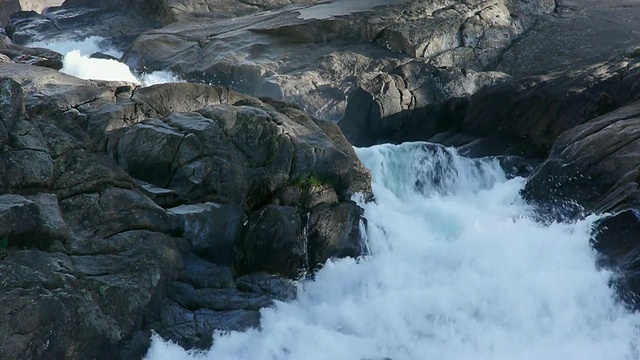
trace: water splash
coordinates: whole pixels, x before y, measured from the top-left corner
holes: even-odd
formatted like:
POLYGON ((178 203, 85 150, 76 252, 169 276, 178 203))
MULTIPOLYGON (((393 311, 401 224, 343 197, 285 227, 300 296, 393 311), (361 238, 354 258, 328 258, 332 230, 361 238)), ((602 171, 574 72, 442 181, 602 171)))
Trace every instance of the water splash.
POLYGON ((518 359, 638 359, 638 316, 630 313, 620 304, 607 284, 612 274, 595 268, 595 255, 588 241, 594 216, 575 223, 542 225, 530 219, 530 209, 518 194, 525 182, 521 177, 508 181, 496 162, 475 161, 459 157, 454 151, 422 143, 383 145, 356 151, 372 172, 376 203, 362 204, 368 223, 368 236, 371 255, 360 261, 345 259, 327 263, 312 281, 303 283, 297 300, 262 310, 262 328, 241 333, 216 334, 213 348, 204 352, 188 352, 155 336, 146 359, 395 359, 507 360, 518 359))
POLYGON ((43 47, 64 54, 63 67, 60 71, 64 73, 84 79, 115 81, 126 81, 147 86, 164 83, 179 82, 184 81, 170 71, 158 71, 140 74, 132 72, 127 65, 117 60, 122 56, 122 53, 109 44, 107 40, 103 38, 95 36, 91 36, 81 41, 64 41, 60 40, 44 42, 37 42, 29 44, 29 46, 38 47, 43 47), (113 57, 115 59, 92 58, 91 54, 100 53, 113 57))

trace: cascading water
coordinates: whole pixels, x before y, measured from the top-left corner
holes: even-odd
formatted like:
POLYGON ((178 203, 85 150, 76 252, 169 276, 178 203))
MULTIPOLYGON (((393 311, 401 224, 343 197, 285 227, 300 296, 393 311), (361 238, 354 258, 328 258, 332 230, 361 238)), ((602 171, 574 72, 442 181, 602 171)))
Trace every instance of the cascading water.
POLYGON ((358 260, 344 259, 327 263, 314 280, 300 284, 298 299, 262 311, 262 329, 216 335, 213 348, 204 352, 188 352, 155 336, 147 359, 383 359, 493 360, 534 359, 638 359, 638 327, 640 319, 615 300, 614 291, 607 286, 611 273, 596 268, 594 252, 588 243, 593 217, 571 224, 542 225, 530 219, 532 211, 518 194, 526 181, 521 178, 508 180, 496 161, 464 159, 449 149, 425 143, 409 143, 401 145, 383 145, 357 150, 359 157, 372 173, 376 201, 364 204, 371 255, 358 260))
POLYGON ((122 53, 111 47, 106 39, 96 36, 92 36, 80 41, 64 41, 64 40, 41 42, 34 42, 27 45, 34 47, 41 47, 50 49, 64 55, 62 72, 71 75, 84 79, 88 79, 114 81, 126 81, 140 84, 147 86, 156 84, 182 81, 179 77, 168 71, 157 71, 149 73, 137 74, 131 71, 127 65, 116 60, 110 59, 91 58, 90 55, 98 52, 116 58, 122 57, 122 53))

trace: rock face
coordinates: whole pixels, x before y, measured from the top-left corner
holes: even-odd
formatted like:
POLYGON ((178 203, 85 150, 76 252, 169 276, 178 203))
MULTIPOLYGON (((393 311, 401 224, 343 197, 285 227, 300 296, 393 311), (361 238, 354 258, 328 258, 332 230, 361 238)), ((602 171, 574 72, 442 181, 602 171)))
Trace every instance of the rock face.
POLYGON ((637 101, 614 111, 568 130, 557 139, 548 160, 539 167, 528 183, 525 191, 528 198, 549 205, 553 205, 574 202, 580 205, 588 213, 614 212, 640 206, 640 194, 638 187, 640 159, 638 155, 640 150, 638 123, 640 119, 640 102, 637 101))
POLYGON ((296 297, 295 279, 307 276, 332 257, 361 256, 362 210, 349 199, 358 191, 370 196, 370 178, 350 146, 424 139, 459 147, 466 156, 509 155, 499 159, 512 175, 527 175, 536 159, 545 159, 529 179, 523 195, 545 212, 542 219, 573 219, 594 211, 615 213, 596 224, 592 245, 600 252, 599 265, 617 270, 621 276, 614 283, 622 299, 636 310, 638 292, 636 235, 640 204, 639 119, 640 50, 626 47, 640 43, 635 28, 640 12, 632 1, 506 0, 384 1, 332 17, 314 0, 221 1, 162 0, 106 1, 71 0, 42 12, 15 12, 0 39, 0 300, 0 354, 21 354, 26 358, 87 358, 98 352, 106 358, 140 358, 145 352, 151 330, 186 347, 207 347, 215 330, 242 330, 260 325, 259 308, 296 297), (61 54, 22 46, 26 43, 81 39, 86 34, 105 37, 104 43, 124 52, 121 59, 138 71, 173 70, 185 79, 210 85, 183 83, 139 88, 135 84, 80 80, 51 70, 61 67, 61 54), (338 126, 319 117, 340 120, 338 126))
MULTIPOLYGON (((554 11, 555 1, 545 0, 532 2, 523 0, 402 2, 397 0, 377 1, 367 6, 355 6, 344 0, 338 0, 334 7, 352 9, 333 16, 327 5, 315 0, 231 1, 210 0, 116 1, 99 3, 85 0, 73 0, 40 14, 23 12, 14 14, 8 28, 9 34, 17 44, 55 39, 79 39, 78 30, 110 39, 106 43, 125 52, 121 59, 137 71, 171 70, 187 80, 225 86, 256 96, 266 96, 297 103, 313 115, 336 120, 341 119, 349 99, 360 105, 370 93, 373 103, 352 107, 343 122, 368 123, 368 114, 378 110, 383 123, 389 117, 406 117, 406 112, 432 105, 440 109, 451 96, 467 96, 483 86, 504 79, 507 75, 488 71, 497 64, 503 51, 536 22, 539 15, 554 11), (391 88, 376 92, 389 84, 391 88), (386 105, 385 109, 374 109, 386 105)), ((390 125, 372 125, 392 129, 399 120, 393 118, 390 125)), ((374 131, 374 141, 388 140, 374 131)))
POLYGON ((58 6, 62 4, 65 0, 3 0, 2 6, 0 8, 0 26, 4 27, 12 14, 19 11, 33 11, 37 13, 42 12, 45 8, 54 6, 58 6))
POLYGON ((0 80, 0 264, 1 337, 0 353, 34 358, 92 358, 97 352, 108 358, 140 358, 147 349, 151 329, 187 347, 208 347, 214 330, 241 330, 259 325, 259 309, 272 304, 273 299, 292 299, 296 285, 286 278, 295 278, 322 265, 328 258, 361 255, 360 238, 361 209, 349 199, 357 192, 370 193, 370 177, 335 124, 320 120, 288 104, 267 99, 261 100, 218 87, 181 83, 135 89, 134 84, 84 81, 45 68, 21 64, 6 64, 0 70, 5 77, 0 80), (269 261, 256 261, 256 254, 273 254, 269 261), (264 212, 279 214, 262 222, 264 212), (290 262, 297 255, 305 261, 290 262))
POLYGON ((616 289, 620 299, 626 303, 631 310, 637 311, 640 306, 640 280, 637 273, 637 269, 639 264, 637 239, 640 234, 639 214, 637 208, 622 211, 599 221, 595 225, 595 229, 593 233, 592 245, 599 252, 598 265, 615 271, 616 275, 612 280, 612 287, 616 289))

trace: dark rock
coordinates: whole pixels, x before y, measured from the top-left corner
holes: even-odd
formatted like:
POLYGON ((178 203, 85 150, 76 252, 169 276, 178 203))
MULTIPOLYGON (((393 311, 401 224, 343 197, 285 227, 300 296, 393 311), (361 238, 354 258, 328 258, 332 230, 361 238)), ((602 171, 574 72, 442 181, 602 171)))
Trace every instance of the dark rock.
POLYGON ((172 207, 178 205, 179 201, 179 194, 172 190, 159 187, 149 183, 135 179, 136 183, 140 186, 140 190, 147 196, 159 205, 165 208, 172 207))
POLYGON ((63 55, 49 49, 36 47, 29 47, 13 44, 4 44, 0 42, 0 54, 7 56, 12 62, 32 65, 46 67, 56 70, 62 69, 63 65, 63 55))
POLYGON ((208 309, 193 310, 188 310, 169 300, 165 300, 161 309, 161 319, 158 334, 163 337, 171 339, 180 345, 186 348, 199 348, 204 349, 210 347, 213 339, 213 332, 216 330, 242 331, 259 326, 260 315, 258 311, 246 310, 217 311, 208 309))
MULTIPOLYGON (((356 192, 370 193, 370 176, 336 125, 312 117, 293 106, 269 99, 263 101, 220 88, 190 84, 172 84, 140 89, 129 84, 79 80, 48 69, 21 64, 7 64, 0 72, 17 80, 1 80, 0 123, 1 193, 6 206, 0 217, 0 253, 3 278, 0 301, 7 301, 7 312, 0 311, 0 337, 12 338, 0 345, 2 354, 32 354, 37 358, 85 358, 98 352, 108 358, 135 357, 145 352, 151 329, 186 346, 209 346, 213 330, 242 330, 259 325, 259 308, 271 305, 274 299, 292 299, 296 285, 276 276, 252 274, 241 278, 237 288, 233 276, 256 271, 285 272, 290 278, 308 269, 301 214, 323 206, 340 206, 356 192), (292 239, 299 242, 300 261, 288 264, 292 239), (281 198, 292 207, 264 206, 281 198), (266 221, 259 218, 260 211, 272 207, 266 221), (28 315, 20 306, 22 300, 34 309, 28 315), (254 216, 244 228, 245 210, 254 216), (168 211, 151 199, 168 206, 181 205, 168 211), (198 180, 207 167, 211 177, 198 180), (248 253, 241 249, 245 238, 247 244, 248 253), (11 337, 18 328, 21 337, 11 337)), ((307 232, 316 231, 329 239, 352 221, 348 211, 307 224, 307 232)), ((326 256, 343 256, 338 246, 326 252, 326 256)))
POLYGON ((272 200, 272 205, 290 206, 295 207, 299 206, 302 196, 302 189, 298 186, 287 186, 279 191, 275 194, 272 200))
POLYGON ((99 59, 112 60, 119 61, 119 58, 113 57, 115 56, 109 55, 101 52, 97 52, 90 55, 90 58, 99 59))
POLYGON ((133 1, 123 2, 119 1, 99 2, 79 0, 81 1, 67 1, 61 6, 55 6, 45 9, 42 14, 32 11, 23 11, 12 14, 7 27, 8 34, 16 44, 45 43, 52 40, 71 41, 80 41, 86 39, 88 35, 110 39, 105 41, 111 47, 122 50, 141 32, 160 25, 154 15, 153 6, 147 6, 156 2, 152 1, 133 1))
POLYGON ((354 203, 347 203, 331 204, 324 203, 315 207, 310 212, 307 225, 308 233, 308 258, 309 266, 313 268, 317 266, 322 265, 329 259, 335 257, 339 258, 350 257, 357 257, 364 254, 364 250, 361 237, 360 227, 362 216, 362 209, 354 203))
POLYGON ((525 197, 529 200, 547 205, 574 203, 583 207, 585 212, 612 212, 640 206, 640 193, 638 189, 639 164, 636 159, 640 148, 640 131, 637 125, 640 114, 640 102, 635 102, 575 127, 561 135, 556 141, 550 156, 535 172, 529 180, 524 190, 525 197))
POLYGON ((253 310, 257 311, 264 307, 268 307, 272 305, 272 298, 263 294, 243 292, 230 288, 223 289, 205 288, 197 289, 188 284, 180 282, 175 282, 169 290, 170 298, 182 307, 188 309, 194 310, 201 309, 209 309, 218 311, 237 310, 253 310))
POLYGON ((307 271, 307 255, 306 240, 302 235, 302 225, 297 208, 269 205, 250 214, 248 222, 243 229, 243 235, 237 246, 237 257, 236 262, 238 270, 243 274, 259 271, 265 271, 270 273, 279 274, 285 277, 294 278, 298 277, 302 271, 307 271))
POLYGON ((190 253, 186 253, 183 260, 184 264, 184 268, 179 277, 180 280, 191 285, 196 289, 203 288, 214 288, 218 289, 227 288, 234 288, 235 284, 230 267, 211 263, 196 256, 190 253))
POLYGON ((66 198, 60 201, 60 205, 64 218, 68 225, 74 228, 77 235, 88 236, 96 235, 103 237, 108 237, 129 230, 146 230, 157 231, 169 234, 176 234, 181 232, 182 226, 176 216, 172 216, 143 195, 134 190, 109 187, 102 191, 95 193, 85 193, 66 198), (101 224, 97 229, 90 224, 101 224))
POLYGON ((338 197, 334 189, 326 184, 322 184, 321 182, 316 184, 312 183, 308 183, 310 179, 307 179, 307 183, 300 184, 303 186, 303 195, 301 201, 301 205, 305 208, 309 209, 314 207, 319 204, 335 204, 339 202, 338 197))
POLYGON ((257 273, 252 273, 241 276, 236 279, 237 287, 240 291, 256 293, 266 293, 281 301, 289 301, 295 299, 297 295, 297 287, 296 283, 290 280, 274 275, 263 272, 259 272, 257 273))
POLYGON ((205 204, 184 205, 169 209, 171 213, 178 215, 184 221, 184 228, 183 237, 191 244, 191 251, 202 258, 216 264, 232 266, 234 259, 234 245, 240 237, 242 227, 245 220, 245 216, 240 205, 226 204, 205 203, 205 204))
POLYGON ((35 203, 19 195, 4 194, 0 196, 0 226, 1 232, 0 239, 2 239, 5 248, 9 245, 11 246, 24 247, 30 243, 29 235, 33 235, 33 229, 38 226, 39 210, 35 203))
POLYGON ((508 75, 500 73, 479 73, 469 70, 447 70, 438 68, 432 65, 416 62, 411 62, 395 69, 390 73, 380 75, 352 92, 345 113, 339 124, 348 139, 356 146, 366 146, 389 141, 396 142, 425 140, 440 132, 453 128, 461 122, 467 103, 464 99, 483 87, 503 81, 508 75))
POLYGON ((549 2, 543 7, 534 1, 513 1, 514 5, 520 7, 527 6, 540 9, 553 9, 553 15, 539 17, 535 25, 526 32, 503 53, 497 65, 497 70, 506 72, 517 78, 570 68, 587 66, 606 60, 614 53, 631 46, 636 46, 640 40, 640 34, 636 32, 633 24, 640 19, 640 10, 633 1, 591 0, 558 0, 549 2))
POLYGON ((634 311, 640 307, 640 280, 638 276, 640 267, 640 249, 637 240, 640 235, 640 223, 638 209, 629 209, 600 220, 594 224, 591 243, 598 252, 598 265, 605 268, 612 270, 615 274, 611 281, 621 299, 634 311))
POLYGON ((508 178, 522 177, 526 178, 530 176, 536 168, 541 162, 541 160, 535 159, 527 159, 522 157, 516 156, 499 156, 496 157, 500 165, 508 178))
POLYGON ((36 237, 47 243, 50 243, 57 240, 62 241, 68 240, 70 233, 69 229, 63 219, 59 206, 57 197, 53 194, 43 193, 38 193, 38 194, 26 197, 30 200, 34 202, 38 209, 38 222, 36 237))
POLYGON ((96 258, 84 255, 70 256, 58 253, 54 254, 33 250, 11 251, 0 264, 2 279, 0 283, 0 299, 4 305, 0 310, 0 319, 4 325, 0 330, 4 340, 0 345, 1 354, 22 355, 35 358, 70 358, 99 353, 105 357, 119 358, 120 343, 133 334, 159 308, 155 305, 160 299, 166 280, 176 268, 177 255, 171 239, 154 233, 130 232, 111 239, 118 244, 125 239, 128 243, 126 251, 117 255, 101 255, 96 258))
POLYGON ((496 136, 522 149, 518 155, 533 157, 545 157, 560 134, 593 118, 626 104, 635 99, 640 75, 637 59, 622 56, 609 61, 578 69, 573 69, 541 76, 535 76, 512 82, 508 82, 484 89, 472 97, 460 130, 476 136, 496 136))

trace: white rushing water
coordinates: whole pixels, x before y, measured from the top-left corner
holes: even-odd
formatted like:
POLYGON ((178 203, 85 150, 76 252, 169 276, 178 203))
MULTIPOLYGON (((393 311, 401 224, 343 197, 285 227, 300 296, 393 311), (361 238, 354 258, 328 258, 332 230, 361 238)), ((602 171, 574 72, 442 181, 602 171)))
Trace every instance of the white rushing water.
POLYGON ((572 224, 541 225, 528 218, 531 211, 518 194, 525 181, 519 178, 508 181, 496 162, 470 160, 459 157, 452 151, 417 143, 386 145, 356 150, 362 161, 372 172, 376 203, 362 204, 368 223, 368 239, 372 255, 359 260, 345 259, 329 262, 311 282, 302 283, 297 300, 262 311, 262 329, 216 335, 212 349, 204 352, 188 352, 155 336, 147 360, 214 359, 378 359, 497 360, 638 359, 637 343, 639 318, 614 300, 615 294, 607 285, 611 274, 595 267, 595 254, 588 242, 592 218, 572 224))
POLYGON ((137 74, 131 71, 127 65, 116 60, 111 59, 91 58, 91 55, 98 52, 117 58, 121 57, 122 53, 110 46, 107 40, 103 38, 95 36, 91 36, 81 41, 58 41, 36 42, 27 45, 34 47, 41 47, 50 49, 64 55, 62 72, 71 75, 84 79, 104 80, 113 81, 125 81, 132 82, 148 86, 161 83, 178 82, 182 81, 179 77, 168 71, 157 71, 146 74, 137 74))

